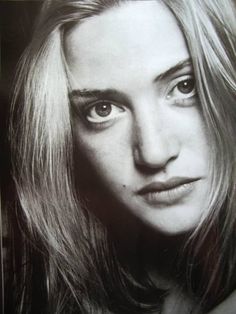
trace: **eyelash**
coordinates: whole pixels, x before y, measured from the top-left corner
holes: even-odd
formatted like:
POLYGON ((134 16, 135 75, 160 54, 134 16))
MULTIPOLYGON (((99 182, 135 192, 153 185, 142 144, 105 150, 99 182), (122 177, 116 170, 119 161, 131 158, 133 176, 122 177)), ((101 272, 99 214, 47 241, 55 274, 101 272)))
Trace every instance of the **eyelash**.
POLYGON ((167 94, 167 100, 174 101, 174 104, 176 104, 180 106, 184 106, 191 105, 194 98, 197 94, 196 88, 195 85, 195 81, 193 75, 186 75, 180 77, 173 81, 172 85, 169 92, 167 94), (185 93, 183 91, 177 90, 179 86, 180 89, 180 84, 183 84, 182 88, 187 88, 189 87, 185 84, 190 84, 190 90, 185 93), (177 95, 174 94, 177 93, 177 95))
POLYGON ((83 113, 84 117, 88 123, 95 125, 98 127, 105 124, 110 122, 118 118, 125 110, 121 105, 116 103, 116 102, 105 100, 100 100, 94 102, 83 110, 83 113), (98 112, 98 111, 100 110, 100 116, 98 112))
MULTIPOLYGON (((84 105, 82 109, 82 113, 87 123, 97 128, 102 127, 108 125, 119 117, 125 110, 121 104, 112 101, 106 100, 98 100, 88 105, 84 105), (98 110, 100 105, 100 116, 98 110)), ((172 82, 166 97, 168 101, 170 101, 179 106, 189 106, 193 105, 193 100, 196 96, 196 92, 195 83, 193 75, 187 75, 179 77, 172 82), (180 91, 181 83, 183 88, 188 88, 187 84, 190 84, 190 92, 186 92, 180 91)))

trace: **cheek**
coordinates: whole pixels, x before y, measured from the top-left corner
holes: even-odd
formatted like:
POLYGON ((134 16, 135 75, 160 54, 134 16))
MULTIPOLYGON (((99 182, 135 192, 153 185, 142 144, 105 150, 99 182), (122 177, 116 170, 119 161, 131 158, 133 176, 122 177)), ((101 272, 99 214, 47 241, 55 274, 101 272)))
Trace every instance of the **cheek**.
POLYGON ((201 114, 197 108, 193 108, 193 110, 189 111, 189 115, 180 121, 179 122, 179 129, 182 133, 183 144, 183 148, 185 145, 196 157, 199 156, 207 161, 209 157, 209 148, 210 150, 209 141, 209 135, 205 126, 205 124, 201 115, 201 114))
POLYGON ((130 131, 125 123, 117 123, 120 124, 112 128, 98 132, 84 132, 83 127, 76 127, 74 132, 75 136, 75 143, 79 151, 82 152, 85 157, 94 170, 102 181, 111 188, 115 185, 124 185, 127 180, 127 177, 131 176, 132 154, 132 150, 130 142, 130 131))

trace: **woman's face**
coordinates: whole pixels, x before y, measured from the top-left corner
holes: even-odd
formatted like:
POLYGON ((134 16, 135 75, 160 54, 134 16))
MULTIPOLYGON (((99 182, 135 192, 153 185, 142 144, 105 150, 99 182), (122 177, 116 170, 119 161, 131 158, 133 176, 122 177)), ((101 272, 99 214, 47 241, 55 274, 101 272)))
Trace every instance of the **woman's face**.
POLYGON ((173 235, 190 230, 198 224, 202 214, 207 208, 210 180, 208 168, 209 162, 209 152, 206 133, 200 112, 194 81, 190 57, 183 35, 170 11, 161 2, 151 1, 130 1, 107 10, 99 15, 89 18, 73 28, 67 33, 65 41, 66 57, 72 76, 72 106, 75 113, 72 118, 76 144, 96 170, 102 182, 113 197, 129 211, 143 222, 158 231, 166 234, 173 235))

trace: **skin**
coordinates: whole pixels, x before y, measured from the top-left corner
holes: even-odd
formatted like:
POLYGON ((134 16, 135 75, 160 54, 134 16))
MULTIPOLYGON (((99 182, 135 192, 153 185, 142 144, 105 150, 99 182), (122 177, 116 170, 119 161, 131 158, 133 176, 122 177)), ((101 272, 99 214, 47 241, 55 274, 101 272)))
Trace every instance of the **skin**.
POLYGON ((77 97, 73 103, 78 113, 74 120, 74 130, 77 144, 96 168, 101 180, 119 202, 140 219, 158 231, 169 234, 175 234, 189 230, 197 225, 203 212, 206 208, 209 179, 208 168, 209 154, 207 146, 207 138, 199 111, 199 104, 192 90, 187 95, 178 91, 176 84, 184 80, 192 78, 192 66, 187 66, 173 74, 159 77, 169 69, 190 58, 183 36, 178 27, 174 18, 163 5, 152 1, 147 3, 130 3, 107 11, 98 16, 86 20, 82 25, 74 27, 66 36, 66 50, 67 60, 73 79, 73 89, 82 91, 105 90, 112 90, 112 95, 99 97, 77 97), (177 176, 200 178, 194 185, 192 192, 176 203, 170 202, 157 202, 151 203, 136 193, 143 187, 152 182, 162 182, 177 176), (103 104, 101 100, 112 106, 111 114, 102 118, 94 109, 103 104))
MULTIPOLYGON (((73 111, 72 122, 76 145, 96 171, 100 180, 110 195, 130 213, 153 230, 164 235, 173 237, 191 230, 198 225, 202 215, 208 208, 208 196, 210 185, 210 177, 209 170, 210 156, 208 140, 202 117, 196 90, 193 83, 194 77, 189 54, 184 37, 175 19, 168 9, 161 2, 151 1, 129 2, 107 10, 99 15, 87 19, 67 32, 65 40, 65 52, 70 74, 70 81, 72 88, 71 102, 73 111), (155 195, 151 202, 149 197, 144 197, 137 192, 151 182, 164 182, 174 177, 184 177, 197 178, 187 192, 177 191, 161 200, 155 195)), ((180 295, 175 286, 164 304, 163 313, 189 313, 194 305, 185 295, 180 295)), ((234 294, 210 314, 229 313, 236 299, 234 294)))
POLYGON ((236 292, 234 291, 229 297, 213 310, 207 314, 233 314, 235 313, 236 305, 236 292))
POLYGON ((189 55, 184 38, 174 18, 165 6, 154 1, 129 3, 112 8, 99 15, 90 18, 72 28, 66 35, 65 44, 66 57, 71 75, 71 82, 74 93, 71 103, 77 114, 73 117, 73 125, 76 143, 97 171, 102 182, 118 202, 139 219, 159 232, 172 235, 188 231, 197 225, 207 205, 207 195, 210 180, 208 170, 209 154, 207 140, 196 94, 195 88, 190 88, 187 93, 180 92, 177 83, 190 85, 193 78, 191 64, 186 65, 189 55), (151 202, 137 193, 140 189, 152 182, 164 182, 176 176, 200 179, 193 184, 192 191, 175 202, 175 194, 163 202, 151 202), (106 117, 102 117, 99 110, 104 104, 112 110, 106 117), (184 62, 183 68, 171 74, 165 72, 184 62), (104 92, 99 96, 93 90, 104 92), (112 90, 109 96, 106 90, 112 90))

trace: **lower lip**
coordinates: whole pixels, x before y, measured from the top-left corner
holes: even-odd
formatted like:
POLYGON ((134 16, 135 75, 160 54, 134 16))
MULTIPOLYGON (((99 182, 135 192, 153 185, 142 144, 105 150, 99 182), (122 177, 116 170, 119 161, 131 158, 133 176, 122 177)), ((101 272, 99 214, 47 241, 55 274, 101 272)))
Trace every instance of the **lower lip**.
POLYGON ((193 191, 195 182, 190 182, 168 190, 158 191, 147 192, 147 193, 141 195, 141 196, 148 204, 158 206, 164 205, 168 205, 170 206, 183 200, 193 191))

